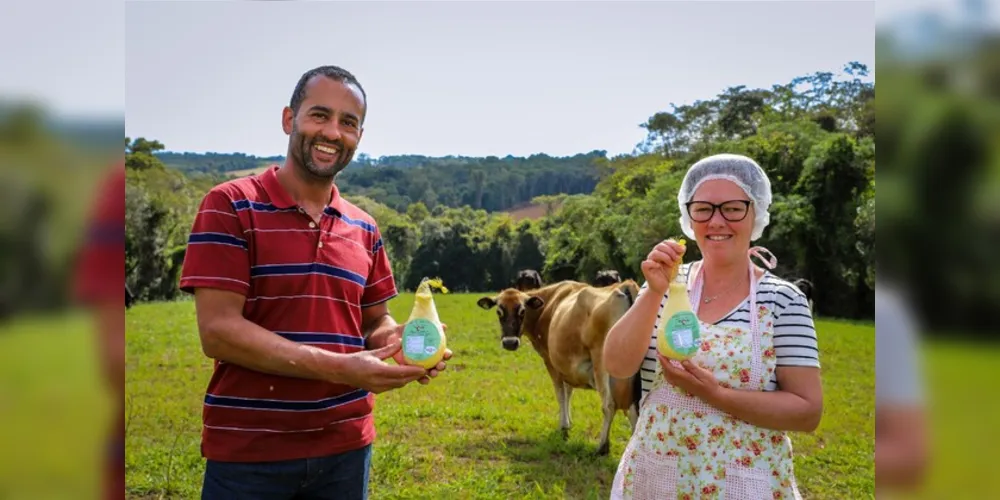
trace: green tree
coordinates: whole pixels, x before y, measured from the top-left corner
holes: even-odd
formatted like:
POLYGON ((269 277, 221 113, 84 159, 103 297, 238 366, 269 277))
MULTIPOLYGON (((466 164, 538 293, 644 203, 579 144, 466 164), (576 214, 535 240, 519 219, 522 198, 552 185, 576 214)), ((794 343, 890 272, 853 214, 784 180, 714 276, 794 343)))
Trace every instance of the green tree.
POLYGON ((411 221, 416 224, 420 224, 430 216, 430 212, 427 207, 423 202, 419 201, 418 202, 410 204, 406 211, 407 215, 411 221))
POLYGON ((858 282, 864 279, 863 264, 853 243, 856 239, 855 222, 857 211, 857 201, 869 186, 870 180, 866 162, 853 137, 842 134, 835 134, 816 146, 806 164, 796 189, 812 206, 815 225, 805 249, 805 266, 816 289, 817 300, 836 309, 819 311, 849 317, 858 317, 862 305, 856 295, 858 282))

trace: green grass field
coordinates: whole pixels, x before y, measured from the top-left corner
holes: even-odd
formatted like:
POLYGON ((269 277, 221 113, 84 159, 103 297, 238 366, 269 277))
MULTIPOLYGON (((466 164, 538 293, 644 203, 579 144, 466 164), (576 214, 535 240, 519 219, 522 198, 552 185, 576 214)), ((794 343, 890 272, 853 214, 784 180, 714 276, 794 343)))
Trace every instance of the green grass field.
MULTIPOLYGON (((627 423, 620 416, 612 435, 611 457, 593 458, 599 421, 596 394, 576 390, 573 404, 574 428, 567 443, 557 438, 556 404, 540 361, 531 350, 511 354, 499 349, 495 316, 474 306, 477 295, 438 295, 439 310, 449 324, 456 359, 448 372, 430 386, 415 386, 380 396, 377 411, 380 436, 376 446, 371 498, 606 498, 610 478, 627 438, 627 423)), ((84 316, 75 313, 46 318, 20 318, 0 326, 0 499, 96 499, 103 444, 109 421, 107 394, 101 384, 93 333, 84 316)), ((198 452, 202 396, 211 364, 201 356, 195 333, 193 303, 144 304, 128 311, 128 498, 198 498, 203 463, 198 452)), ((912 498, 994 498, 1000 490, 1000 477, 989 457, 999 444, 1000 399, 991 397, 1000 347, 994 344, 953 342, 940 340, 925 344, 925 376, 931 420, 932 456, 924 490, 912 498)), ((816 435, 794 435, 799 481, 807 498, 872 498, 874 344, 871 326, 818 321, 823 354, 826 413, 816 435)), ((391 304, 398 319, 406 316, 413 296, 402 296, 391 304)))
MULTIPOLYGON (((501 350, 496 315, 476 307, 477 294, 436 295, 438 312, 449 327, 449 346, 456 354, 447 371, 429 386, 414 385, 378 396, 376 411, 379 436, 374 451, 371 490, 373 499, 407 498, 606 498, 619 459, 629 435, 627 419, 620 413, 613 426, 611 456, 594 457, 601 416, 598 396, 592 391, 575 391, 572 403, 573 428, 566 442, 559 437, 556 400, 539 356, 528 347, 513 353, 501 350)), ((127 313, 128 364, 126 410, 128 425, 127 456, 128 494, 130 498, 170 497, 197 498, 204 464, 199 454, 201 403, 212 364, 200 352, 192 302, 139 305, 127 313)), ((826 412, 820 429, 813 435, 793 435, 799 484, 807 498, 867 498, 873 495, 874 330, 871 326, 821 321, 818 325, 823 353, 826 412)), ((389 304, 397 321, 406 320, 413 294, 404 294, 389 304)))

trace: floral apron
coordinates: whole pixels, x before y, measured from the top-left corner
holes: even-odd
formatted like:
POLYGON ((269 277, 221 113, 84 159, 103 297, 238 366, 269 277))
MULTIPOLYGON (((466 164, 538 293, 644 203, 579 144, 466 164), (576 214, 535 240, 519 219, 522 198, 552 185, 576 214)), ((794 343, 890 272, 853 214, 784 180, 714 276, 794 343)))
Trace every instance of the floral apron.
MULTIPOLYGON (((652 389, 643 402, 635 431, 627 446, 614 479, 611 498, 643 500, 662 499, 801 499, 794 477, 792 446, 786 433, 755 426, 721 411, 665 381, 661 366, 657 363, 652 389)), ((773 315, 764 307, 757 306, 757 280, 751 263, 750 315, 751 323, 750 332, 741 327, 725 327, 701 323, 702 346, 692 361, 712 372, 723 387, 747 390, 763 390, 775 368, 776 360, 773 345, 773 315)), ((695 279, 689 291, 693 308, 697 314, 702 286, 699 261, 691 272, 695 279)), ((775 260, 772 256, 768 268, 774 268, 775 260)))

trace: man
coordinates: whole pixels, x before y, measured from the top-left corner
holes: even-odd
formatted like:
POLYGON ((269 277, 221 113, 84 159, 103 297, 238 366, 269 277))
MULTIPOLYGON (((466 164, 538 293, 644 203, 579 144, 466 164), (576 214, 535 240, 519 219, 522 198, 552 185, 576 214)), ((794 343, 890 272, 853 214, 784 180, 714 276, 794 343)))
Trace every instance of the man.
POLYGON ((373 421, 374 394, 400 387, 417 380, 424 384, 446 367, 444 361, 431 370, 399 364, 401 328, 389 315, 386 302, 398 294, 380 232, 372 217, 341 197, 333 179, 350 163, 362 136, 367 97, 356 77, 341 68, 325 65, 302 75, 282 116, 282 128, 289 138, 286 162, 257 175, 229 181, 213 188, 203 199, 190 236, 180 284, 183 291, 194 294, 201 342, 206 355, 217 360, 204 402, 202 452, 207 461, 202 498, 262 498, 366 499, 371 446, 375 436, 373 421), (394 356, 397 365, 383 361, 394 356))
POLYGON ((92 312, 99 339, 97 345, 105 382, 109 384, 112 396, 114 420, 107 450, 102 485, 103 499, 124 499, 125 479, 125 421, 124 417, 125 365, 125 326, 121 284, 125 279, 123 262, 125 258, 125 196, 126 178, 124 162, 116 163, 109 175, 102 181, 87 227, 75 271, 74 294, 77 301, 92 312))

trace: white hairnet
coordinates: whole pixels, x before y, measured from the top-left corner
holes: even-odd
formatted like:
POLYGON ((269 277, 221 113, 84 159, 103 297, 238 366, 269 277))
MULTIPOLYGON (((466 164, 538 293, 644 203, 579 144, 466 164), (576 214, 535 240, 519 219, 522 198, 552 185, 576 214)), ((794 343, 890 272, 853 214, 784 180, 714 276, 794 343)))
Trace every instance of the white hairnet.
POLYGON ((759 239, 770 220, 769 207, 772 201, 772 195, 770 182, 765 172, 755 161, 745 156, 733 154, 718 154, 701 159, 689 168, 678 194, 678 201, 681 215, 680 219, 681 227, 685 235, 694 240, 695 236, 692 226, 692 222, 685 206, 703 182, 714 179, 723 179, 731 181, 743 189, 752 201, 755 214, 752 229, 751 241, 759 239))

